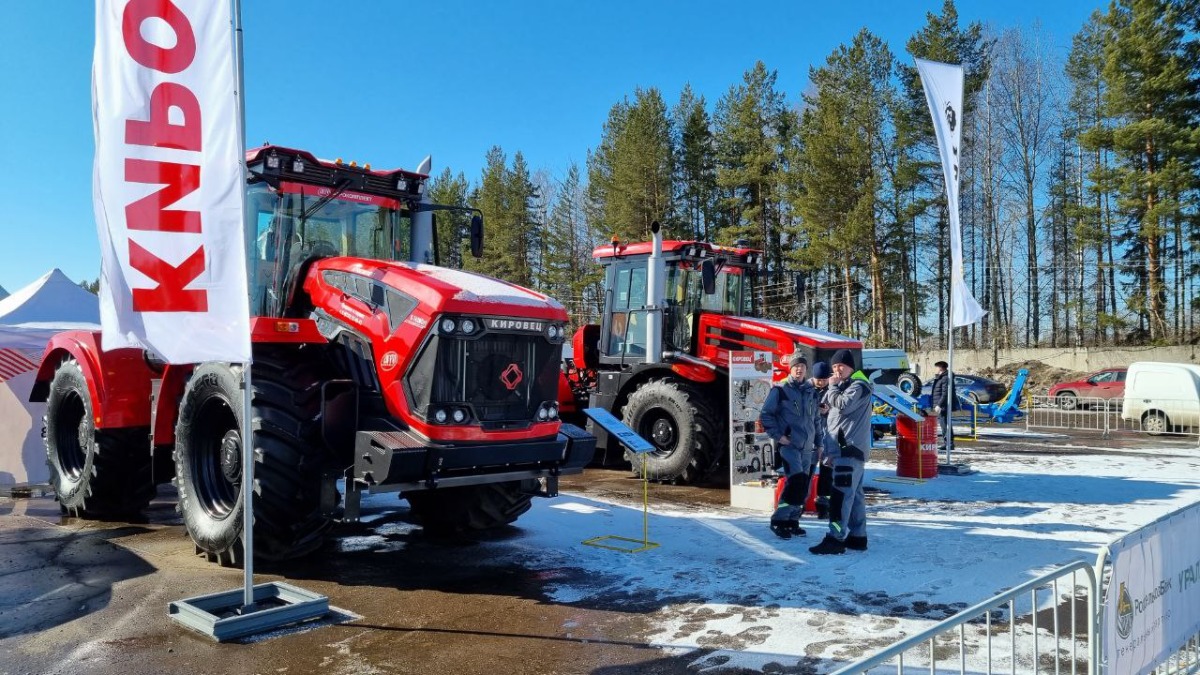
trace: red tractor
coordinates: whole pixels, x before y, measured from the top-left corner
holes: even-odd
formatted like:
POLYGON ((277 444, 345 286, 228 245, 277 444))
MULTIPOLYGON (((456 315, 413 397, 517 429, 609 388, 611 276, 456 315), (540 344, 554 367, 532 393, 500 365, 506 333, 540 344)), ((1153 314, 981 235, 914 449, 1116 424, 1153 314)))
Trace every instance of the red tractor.
MULTIPOLYGON (((692 483, 703 480, 720 465, 729 448, 728 369, 730 351, 759 350, 775 354, 776 379, 786 376, 787 366, 779 360, 799 349, 810 361, 827 360, 842 347, 860 353, 863 345, 858 340, 797 325, 755 317, 758 309, 758 273, 762 252, 742 246, 727 247, 696 241, 663 241, 655 223, 652 242, 624 244, 617 241, 594 249, 593 256, 605 269, 605 304, 600 324, 583 325, 574 334, 571 357, 564 363, 565 383, 561 388, 572 392, 573 404, 564 409, 570 414, 586 406, 607 409, 657 447, 647 457, 647 471, 652 479, 692 483)), ((598 461, 608 464, 622 457, 620 446, 601 429, 596 428, 598 461)))
MULTIPOLYGON (((247 152, 246 228, 253 353, 254 536, 257 556, 273 561, 314 552, 335 519, 356 520, 362 493, 397 491, 428 530, 486 529, 511 523, 530 508, 531 495, 555 496, 560 475, 580 472, 593 455, 595 439, 580 428, 560 422, 557 386, 567 315, 561 305, 541 294, 488 277, 412 261, 437 259, 434 211, 451 208, 433 204, 424 196, 427 175, 401 170, 382 171, 318 159, 306 152, 268 145, 247 152)), ((174 480, 182 519, 200 554, 229 565, 242 557, 242 400, 240 364, 167 365, 140 349, 101 350, 99 333, 71 331, 50 340, 31 398, 46 402, 45 435, 52 484, 64 511, 81 517, 135 514, 149 503, 159 483, 174 480)), ((480 255, 483 220, 475 215, 471 227, 471 252, 480 255)))

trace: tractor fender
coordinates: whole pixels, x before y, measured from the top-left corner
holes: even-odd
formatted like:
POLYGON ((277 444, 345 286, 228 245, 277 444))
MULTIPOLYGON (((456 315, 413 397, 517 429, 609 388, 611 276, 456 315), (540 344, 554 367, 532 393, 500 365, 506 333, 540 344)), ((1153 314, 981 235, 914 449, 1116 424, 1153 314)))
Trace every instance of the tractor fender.
POLYGON ((194 369, 194 363, 183 365, 167 365, 164 370, 158 392, 154 399, 155 409, 153 435, 155 445, 173 445, 175 441, 175 429, 178 419, 179 407, 187 383, 194 369))
POLYGON ((50 383, 56 370, 66 358, 73 358, 79 365, 85 377, 91 398, 95 427, 99 429, 149 426, 151 380, 154 375, 145 360, 143 351, 135 348, 123 348, 106 351, 100 350, 100 333, 76 330, 59 333, 53 336, 46 346, 30 397, 31 402, 44 402, 48 399, 50 383))

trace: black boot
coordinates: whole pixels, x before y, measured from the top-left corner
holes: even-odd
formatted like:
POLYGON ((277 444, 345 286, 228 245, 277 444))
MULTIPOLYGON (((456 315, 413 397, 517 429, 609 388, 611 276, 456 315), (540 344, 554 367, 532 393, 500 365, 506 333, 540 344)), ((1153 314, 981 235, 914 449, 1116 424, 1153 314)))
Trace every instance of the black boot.
POLYGON ((776 521, 772 520, 770 524, 770 530, 782 539, 790 539, 793 535, 791 526, 788 521, 776 521))
POLYGON ((801 528, 798 520, 787 521, 787 527, 793 536, 802 537, 806 535, 806 531, 802 528, 801 528))
POLYGON ((845 541, 845 546, 847 549, 859 551, 866 551, 868 547, 868 541, 866 536, 859 536, 849 535, 845 541))
POLYGON ((817 498, 815 506, 818 519, 824 520, 829 517, 829 498, 823 496, 817 498))
POLYGON ((831 535, 827 534, 820 544, 809 548, 810 552, 817 555, 842 554, 846 551, 846 545, 831 535))

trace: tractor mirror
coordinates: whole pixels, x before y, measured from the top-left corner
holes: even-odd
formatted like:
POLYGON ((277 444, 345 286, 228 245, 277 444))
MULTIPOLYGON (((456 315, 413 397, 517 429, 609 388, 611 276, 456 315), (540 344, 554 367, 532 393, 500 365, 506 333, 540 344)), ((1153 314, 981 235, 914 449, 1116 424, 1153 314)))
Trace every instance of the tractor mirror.
POLYGON ((476 214, 472 216, 470 224, 470 247, 471 255, 476 258, 480 258, 483 253, 483 243, 484 239, 483 222, 482 215, 476 214))
POLYGON ((705 259, 701 265, 701 272, 703 291, 705 295, 712 295, 716 293, 716 270, 712 259, 705 259))

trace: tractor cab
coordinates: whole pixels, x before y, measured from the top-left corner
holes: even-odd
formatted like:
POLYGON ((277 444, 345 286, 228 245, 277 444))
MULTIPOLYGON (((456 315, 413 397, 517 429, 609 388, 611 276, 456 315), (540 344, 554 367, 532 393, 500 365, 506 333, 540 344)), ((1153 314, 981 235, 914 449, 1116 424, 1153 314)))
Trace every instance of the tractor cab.
MULTIPOLYGON (((317 259, 328 257, 347 257, 378 261, 439 263, 434 222, 431 211, 458 208, 431 204, 425 197, 427 175, 402 169, 378 171, 367 165, 320 160, 308 152, 268 145, 247 152, 246 232, 247 267, 251 313, 256 316, 277 317, 294 315, 299 309, 293 302, 308 266, 317 259)), ((477 249, 482 243, 482 221, 477 215, 472 221, 472 249, 477 249)))
MULTIPOLYGON (((762 252, 743 247, 726 247, 704 242, 671 240, 661 243, 662 296, 662 349, 667 353, 698 354, 697 338, 702 315, 755 316, 757 312, 758 265, 762 252)), ((600 363, 615 363, 646 360, 647 355, 647 325, 657 304, 650 292, 652 284, 649 261, 653 253, 653 242, 625 244, 615 243, 595 249, 593 256, 605 269, 605 305, 598 344, 600 363)))

